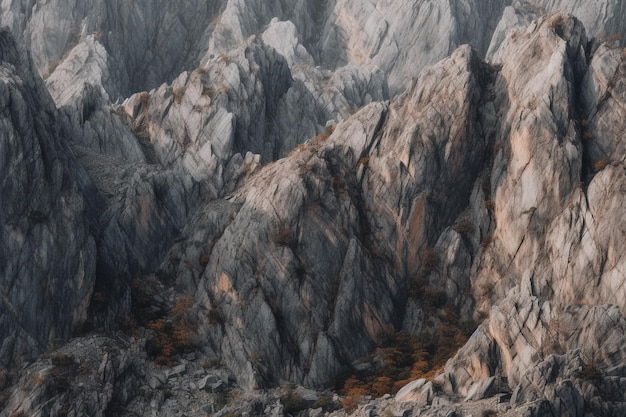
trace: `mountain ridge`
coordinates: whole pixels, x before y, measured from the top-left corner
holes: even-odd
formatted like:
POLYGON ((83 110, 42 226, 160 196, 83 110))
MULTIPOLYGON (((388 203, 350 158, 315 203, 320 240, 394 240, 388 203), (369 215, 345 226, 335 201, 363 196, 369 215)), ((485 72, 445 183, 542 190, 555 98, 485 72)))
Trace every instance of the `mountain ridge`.
MULTIPOLYGON (((2 212, 3 249, 2 366, 8 369, 23 364, 4 391, 2 416, 20 412, 41 415, 209 414, 310 415, 324 388, 342 373, 376 372, 388 342, 401 333, 417 338, 437 335, 475 319, 479 327, 432 381, 416 380, 394 396, 366 401, 355 411, 429 415, 486 411, 508 393, 503 415, 620 415, 623 411, 624 313, 621 217, 624 53, 613 44, 588 37, 581 21, 563 12, 542 15, 545 9, 518 4, 487 25, 494 34, 490 45, 460 46, 433 66, 417 65, 411 82, 399 60, 383 69, 368 66, 385 54, 388 29, 379 31, 370 57, 358 56, 340 67, 315 66, 322 54, 313 41, 300 33, 310 14, 282 22, 275 19, 297 14, 280 2, 246 6, 231 0, 207 31, 214 30, 206 55, 168 84, 129 96, 120 106, 109 103, 126 84, 113 82, 112 51, 93 34, 82 37, 44 82, 8 32, 2 31, 2 80, 7 98, 2 146, 9 150, 40 146, 29 160, 23 150, 5 157, 2 212), (88 332, 39 357, 50 346, 82 329, 88 332), (25 160, 36 185, 15 167, 25 160), (282 387, 288 382, 316 388, 318 392, 282 387), (296 392, 305 408, 289 411, 296 392), (240 38, 223 39, 239 23, 240 38), (49 270, 24 270, 23 256, 35 267, 49 270), (71 387, 80 380, 87 387, 82 393, 71 387), (108 387, 101 396, 94 380, 108 387), (21 289, 49 288, 27 294, 21 289), (236 387, 246 394, 235 399, 236 387)), ((369 9, 339 1, 310 12, 329 19, 352 16, 357 23, 369 9)), ((372 40, 354 39, 348 24, 346 57, 372 40)), ((449 52, 419 54, 426 63, 449 52)), ((331 399, 320 413, 343 415, 326 407, 339 401, 331 399)), ((52 7, 50 2, 36 5, 32 13, 52 7)), ((582 2, 568 2, 569 9, 583 10, 582 2)), ((3 6, 3 22, 12 16, 3 6)), ((446 45, 449 32, 437 40, 446 45)))

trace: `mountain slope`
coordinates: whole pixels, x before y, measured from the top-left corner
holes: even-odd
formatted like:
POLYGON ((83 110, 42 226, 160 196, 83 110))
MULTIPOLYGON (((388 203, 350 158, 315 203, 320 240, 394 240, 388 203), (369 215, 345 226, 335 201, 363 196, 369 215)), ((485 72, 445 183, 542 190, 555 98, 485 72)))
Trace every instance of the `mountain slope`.
MULTIPOLYGON (((27 55, 5 30, 0 40, 4 97, 1 230, 2 300, 0 304, 1 366, 20 370, 0 373, 2 416, 14 413, 120 415, 293 414, 315 405, 324 387, 344 388, 346 410, 357 403, 366 381, 375 395, 392 392, 393 384, 427 375, 414 369, 453 356, 434 379, 413 381, 395 396, 372 400, 356 413, 440 415, 481 412, 501 400, 507 415, 623 415, 624 344, 623 211, 624 52, 616 47, 622 29, 607 12, 622 13, 620 2, 516 2, 512 5, 464 2, 298 2, 301 12, 290 1, 244 2, 234 0, 193 10, 194 2, 154 9, 146 2, 116 7, 104 0, 90 9, 59 1, 2 3, 2 16, 20 41, 31 47, 45 86, 27 55), (40 42, 43 15, 57 34, 83 21, 77 45, 62 36, 40 42), (410 357, 401 372, 391 376, 392 355, 410 357), (457 353, 462 331, 474 322, 480 326, 457 353), (620 34, 606 42, 592 37, 605 29, 620 34), (56 57, 62 60, 48 75, 41 69, 56 57), (546 14, 561 7, 580 15, 582 21, 562 12, 546 14), (123 11, 133 23, 112 18, 123 11), (181 30, 159 32, 157 23, 181 30), (110 102, 129 94, 120 106, 110 102)), ((319 413, 344 415, 331 395, 319 413)))

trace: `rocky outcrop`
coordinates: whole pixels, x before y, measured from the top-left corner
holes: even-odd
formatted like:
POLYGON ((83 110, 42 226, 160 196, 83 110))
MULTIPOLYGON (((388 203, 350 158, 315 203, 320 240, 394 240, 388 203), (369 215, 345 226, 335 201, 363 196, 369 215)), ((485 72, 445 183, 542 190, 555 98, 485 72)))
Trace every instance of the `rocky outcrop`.
POLYGON ((232 190, 244 171, 250 171, 260 160, 248 152, 260 155, 262 161, 271 161, 283 156, 301 142, 323 131, 327 122, 338 116, 349 115, 349 111, 386 97, 386 82, 381 73, 350 68, 333 74, 318 69, 299 66, 303 63, 310 63, 310 57, 295 35, 288 37, 277 32, 281 27, 293 32, 292 23, 274 21, 260 39, 252 39, 240 48, 209 60, 207 64, 191 72, 185 72, 170 85, 164 85, 155 91, 134 95, 120 107, 130 119, 136 133, 145 140, 153 151, 158 163, 166 167, 181 167, 197 181, 207 181, 212 185, 213 196, 222 195, 232 190), (286 55, 280 55, 270 45, 274 45, 286 55))
POLYGON ((95 152, 124 160, 133 163, 147 162, 144 151, 124 120, 116 116, 108 106, 110 100, 108 91, 115 91, 109 71, 109 55, 95 36, 91 35, 70 51, 67 57, 46 80, 46 85, 56 104, 67 116, 71 124, 73 134, 71 138, 76 145, 90 149, 95 152))
MULTIPOLYGON (((622 375, 609 370, 622 364, 620 322, 624 320, 624 306, 620 295, 623 282, 618 276, 622 239, 614 237, 619 229, 612 219, 621 217, 612 197, 620 199, 618 189, 621 183, 620 168, 604 159, 598 148, 619 142, 606 128, 594 136, 593 129, 605 123, 595 121, 610 116, 599 110, 598 103, 608 99, 606 77, 598 70, 598 61, 607 60, 606 71, 616 78, 619 64, 607 65, 619 58, 604 45, 586 66, 587 41, 580 22, 557 15, 533 23, 526 31, 510 34, 493 58, 503 65, 501 75, 507 80, 509 109, 502 117, 514 123, 504 127, 508 137, 496 156, 491 177, 493 215, 496 225, 493 238, 475 266, 477 272, 474 279, 479 311, 481 298, 489 317, 470 341, 447 366, 439 381, 449 390, 463 396, 469 395, 473 386, 495 375, 503 375, 514 392, 513 403, 520 404, 543 400, 556 415, 582 415, 589 411, 618 416, 622 411, 622 395, 612 391, 604 398, 597 397, 600 390, 622 375), (537 72, 518 64, 529 62, 531 55, 537 72), (504 299, 492 308, 488 305, 499 299, 504 299), (609 207, 614 207, 613 215, 607 216, 609 207), (607 398, 618 403, 608 406, 607 398), (600 339, 605 341, 602 349, 598 344, 600 339)), ((620 154, 619 145, 609 153, 620 154)))
POLYGON ((25 358, 32 358, 54 341, 66 338, 81 327, 87 318, 87 312, 95 280, 96 252, 94 212, 95 190, 87 175, 77 162, 65 139, 66 131, 55 120, 56 111, 53 102, 40 79, 36 76, 29 57, 19 49, 9 33, 3 29, 0 33, 0 84, 3 113, 0 140, 3 155, 0 164, 2 202, 0 206, 0 286, 1 290, 0 313, 0 332, 3 341, 0 350, 0 366, 8 367, 25 358))
POLYGON ((321 64, 332 67, 349 62, 359 65, 380 67, 388 75, 392 91, 402 90, 408 85, 407 81, 416 77, 421 70, 452 53, 457 46, 467 43, 484 52, 488 44, 493 30, 492 25, 499 20, 505 2, 479 1, 469 1, 456 2, 398 2, 390 1, 357 3, 349 1, 336 1, 329 13, 319 43, 321 64))
POLYGON ((183 3, 162 2, 157 8, 152 1, 135 2, 131 4, 118 3, 103 0, 95 1, 42 1, 20 0, 3 3, 1 25, 9 27, 19 41, 32 51, 35 65, 44 78, 53 73, 58 65, 67 58, 66 53, 75 47, 84 48, 81 43, 90 43, 94 37, 103 45, 109 55, 108 68, 113 82, 106 86, 113 101, 132 92, 155 87, 197 63, 206 48, 207 37, 215 26, 214 20, 224 6, 224 2, 187 1, 183 3))
POLYGON ((140 388, 138 381, 145 376, 145 369, 140 361, 141 353, 124 346, 124 353, 120 354, 124 341, 103 337, 91 337, 68 344, 61 350, 53 352, 49 357, 43 358, 22 373, 17 384, 21 389, 14 392, 12 398, 3 406, 2 416, 25 414, 41 416, 48 415, 66 415, 71 412, 75 415, 87 415, 104 416, 113 411, 116 404, 126 404, 129 398, 137 396, 140 388), (50 402, 51 393, 56 394, 50 402))
MULTIPOLYGON (((173 368, 162 368, 147 359, 144 347, 145 339, 134 339, 118 334, 107 336, 90 336, 73 340, 60 349, 52 351, 24 369, 20 374, 16 386, 0 412, 0 416, 25 415, 44 416, 81 415, 105 416, 112 415, 143 415, 196 416, 213 415, 223 407, 224 390, 230 390, 231 378, 224 370, 215 369, 209 372, 202 367, 202 361, 192 355, 173 368)), ((267 394, 263 399, 273 406, 278 400, 267 394)))
MULTIPOLYGON (((620 2, 448 2, 230 1, 209 4, 189 2, 152 8, 149 2, 112 6, 112 2, 3 2, 2 20, 33 53, 49 95, 26 54, 2 31, 0 78, 4 100, 0 265, 2 269, 0 323, 2 367, 33 357, 83 327, 110 335, 77 338, 59 350, 64 356, 43 357, 20 370, 10 391, 7 410, 41 415, 158 413, 187 415, 241 413, 277 415, 317 403, 320 394, 297 388, 301 403, 293 393, 246 391, 250 398, 225 404, 222 390, 267 388, 289 382, 318 388, 329 384, 338 373, 384 360, 356 362, 402 330, 415 337, 437 334, 448 320, 475 320, 482 325, 434 381, 417 380, 398 393, 358 406, 357 414, 436 415, 487 412, 491 406, 510 415, 623 415, 624 360, 623 204, 624 54, 614 46, 624 30, 610 15, 624 15, 620 2), (174 291, 189 294, 195 352, 188 348, 162 367, 151 362, 164 318, 174 302, 174 291), (201 372, 200 360, 227 368, 232 377, 201 372), (160 289, 142 299, 130 291, 152 283, 158 276, 160 289), (132 302, 154 320, 128 318, 132 302), (115 326, 125 327, 134 339, 109 337, 115 326), (607 29, 620 34, 604 43, 591 37, 607 29), (550 11, 563 7, 581 18, 550 11), (66 411, 69 397, 79 400, 66 411)), ((327 398, 311 415, 340 414, 337 399, 327 398)))
POLYGON ((347 0, 322 2, 285 0, 257 1, 225 0, 209 4, 198 0, 175 3, 165 2, 156 7, 148 0, 119 5, 103 0, 92 2, 59 0, 49 1, 15 0, 2 4, 0 25, 9 27, 18 40, 32 50, 36 66, 44 77, 51 75, 74 47, 82 49, 95 38, 108 53, 107 66, 111 81, 104 86, 113 101, 137 91, 152 89, 207 60, 240 47, 248 38, 264 31, 273 18, 292 22, 302 43, 318 65, 334 70, 349 64, 364 68, 380 68, 389 78, 392 91, 402 91, 424 68, 451 54, 460 44, 469 43, 483 54, 502 38, 508 28, 523 26, 538 16, 559 10, 573 14, 581 20, 591 35, 624 41, 625 32, 620 23, 626 11, 620 1, 604 0, 588 4, 582 1, 486 1, 466 0, 451 3, 423 1, 412 2, 392 1, 356 3, 347 0))
POLYGON ((3 135, 5 154, 3 172, 2 249, 0 256, 2 260, 2 367, 9 367, 33 357, 82 329, 86 322, 90 327, 111 326, 119 314, 126 313, 130 307, 129 281, 135 276, 156 268, 188 216, 202 202, 206 187, 195 182, 180 168, 166 169, 148 164, 149 149, 143 147, 123 118, 104 106, 106 93, 97 85, 87 85, 82 89, 62 88, 56 84, 51 87, 61 108, 57 110, 41 79, 37 76, 28 54, 18 48, 10 34, 2 31, 2 54, 5 117, 3 135))
POLYGON ((199 286, 196 296, 208 311, 216 310, 221 322, 207 324, 207 345, 237 373, 241 384, 252 386, 284 378, 316 385, 324 385, 341 366, 364 355, 400 322, 410 281, 419 271, 421 257, 440 231, 427 229, 429 224, 438 224, 441 231, 456 220, 469 198, 469 186, 479 174, 491 135, 481 127, 476 109, 488 101, 482 89, 488 90, 493 72, 468 48, 462 48, 423 77, 414 88, 391 104, 371 104, 335 129, 334 134, 310 139, 285 158, 264 167, 248 179, 223 203, 211 205, 191 221, 187 241, 173 247, 163 271, 192 290, 199 286), (454 189, 455 201, 446 203, 432 196, 438 189, 454 189), (434 105, 436 99, 454 92, 454 100, 434 105), (431 126, 441 126, 443 130, 431 130, 431 126), (413 122, 406 125, 409 114, 413 122))

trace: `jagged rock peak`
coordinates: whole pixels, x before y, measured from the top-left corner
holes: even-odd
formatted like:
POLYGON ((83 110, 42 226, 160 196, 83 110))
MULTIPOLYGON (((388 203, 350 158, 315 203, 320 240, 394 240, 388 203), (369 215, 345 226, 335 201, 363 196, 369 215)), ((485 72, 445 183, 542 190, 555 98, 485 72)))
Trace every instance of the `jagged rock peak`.
MULTIPOLYGON (((466 0, 457 2, 243 1, 165 3, 157 10, 147 1, 126 4, 22 1, 2 2, 1 15, 19 41, 0 31, 0 84, 3 113, 0 135, 0 209, 0 366, 16 366, 28 360, 15 376, 0 370, 2 417, 13 413, 61 415, 97 409, 96 415, 281 414, 316 404, 320 394, 286 382, 320 388, 353 373, 344 406, 358 406, 353 394, 366 386, 378 395, 424 374, 423 367, 453 357, 434 380, 416 379, 397 394, 360 404, 358 415, 417 415, 480 414, 497 405, 504 415, 623 415, 625 366, 624 206, 624 54, 613 41, 593 39, 604 28, 624 32, 606 11, 623 15, 621 2, 481 2, 466 0), (391 373, 388 353, 402 340, 414 368, 391 373), (456 352, 471 318, 481 324, 464 346, 456 352), (24 46, 30 46, 46 83, 39 78, 24 46), (79 337, 35 360, 35 356, 74 335, 79 337), (237 385, 246 395, 225 395, 237 385), (44 16, 51 36, 41 37, 44 16), (122 95, 131 95, 120 105, 110 105, 122 95), (582 21, 554 7, 581 15, 582 21)), ((321 411, 301 411, 310 415, 346 415, 327 391, 321 411)))
MULTIPOLYGON (((493 237, 477 265, 473 283, 489 317, 466 346, 450 361, 438 382, 459 395, 469 396, 490 377, 503 378, 514 393, 513 401, 517 406, 543 400, 535 411, 547 406, 555 414, 583 415, 587 411, 617 415, 623 412, 623 395, 612 391, 602 400, 595 390, 610 385, 615 375, 607 370, 623 364, 621 325, 626 307, 620 299, 622 280, 616 279, 615 268, 621 268, 621 258, 613 255, 620 252, 623 240, 613 238, 615 225, 606 215, 619 196, 610 192, 606 180, 611 177, 615 187, 620 187, 622 175, 614 176, 624 168, 598 161, 596 141, 604 146, 614 134, 605 130, 595 138, 588 127, 599 117, 611 117, 607 114, 587 113, 597 102, 588 93, 593 90, 594 61, 607 54, 603 48, 589 63, 585 33, 581 22, 562 14, 536 20, 524 31, 511 32, 494 57, 503 65, 501 75, 507 82, 509 107, 504 128, 508 137, 495 159, 491 179, 493 215, 496 226, 493 237), (589 368, 596 371, 593 383, 586 380, 589 368), (586 336, 592 329, 598 330, 597 337, 586 336), (606 342, 603 348, 597 348, 600 339, 606 342), (618 403, 609 406, 605 398, 618 403)), ((613 66, 617 78, 624 74, 613 66)), ((621 219, 621 209, 611 214, 621 219)))

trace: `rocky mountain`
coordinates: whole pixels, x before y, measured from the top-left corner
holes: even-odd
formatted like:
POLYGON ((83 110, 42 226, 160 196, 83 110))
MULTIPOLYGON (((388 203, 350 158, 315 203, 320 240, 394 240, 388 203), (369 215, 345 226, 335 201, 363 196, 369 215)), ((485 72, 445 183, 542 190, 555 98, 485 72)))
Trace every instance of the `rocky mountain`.
POLYGON ((5 0, 0 3, 0 82, 2 106, 0 137, 0 412, 0 416, 237 415, 393 415, 622 416, 626 411, 626 323, 623 208, 626 55, 620 46, 626 41, 625 10, 620 1, 323 1, 118 2, 114 1, 5 0))

